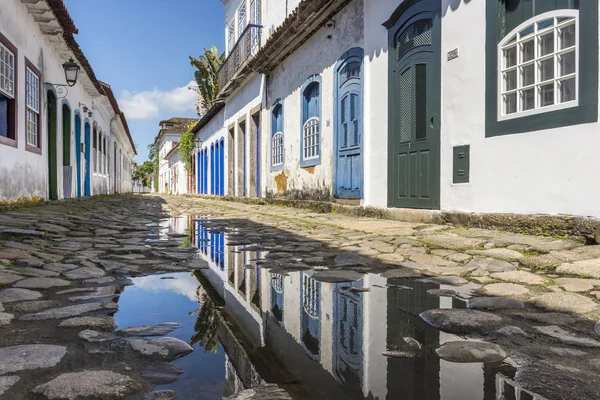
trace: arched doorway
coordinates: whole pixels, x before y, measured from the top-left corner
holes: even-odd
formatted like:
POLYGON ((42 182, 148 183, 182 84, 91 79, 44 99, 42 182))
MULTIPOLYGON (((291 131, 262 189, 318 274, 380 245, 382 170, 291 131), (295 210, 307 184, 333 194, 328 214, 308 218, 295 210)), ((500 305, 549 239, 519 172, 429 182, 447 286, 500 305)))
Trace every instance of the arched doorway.
POLYGON ((437 209, 440 205, 440 143, 441 21, 441 7, 440 0, 411 0, 402 4, 392 19, 384 24, 389 30, 389 140, 389 157, 388 204, 392 207, 403 207, 437 209))
POLYGON ((363 62, 364 52, 362 48, 354 48, 349 50, 341 57, 336 66, 336 137, 337 144, 336 149, 337 154, 334 185, 336 197, 348 199, 362 199, 363 164, 362 155, 363 129, 362 124, 362 91, 363 62))
POLYGON ((47 110, 48 156, 49 186, 49 198, 52 200, 58 200, 57 157, 57 100, 53 91, 49 90, 47 93, 47 110))
POLYGON ((84 170, 85 174, 84 193, 85 196, 91 196, 91 147, 90 149, 91 141, 91 128, 89 122, 86 121, 84 129, 85 133, 85 163, 84 170))
POLYGON ((76 166, 76 176, 77 188, 76 193, 77 197, 81 197, 81 142, 82 144, 81 137, 81 117, 77 112, 75 115, 75 144, 76 166))
POLYGON ((62 130, 63 152, 63 194, 64 198, 72 198, 72 192, 73 170, 71 166, 71 111, 69 106, 63 103, 62 108, 62 130))

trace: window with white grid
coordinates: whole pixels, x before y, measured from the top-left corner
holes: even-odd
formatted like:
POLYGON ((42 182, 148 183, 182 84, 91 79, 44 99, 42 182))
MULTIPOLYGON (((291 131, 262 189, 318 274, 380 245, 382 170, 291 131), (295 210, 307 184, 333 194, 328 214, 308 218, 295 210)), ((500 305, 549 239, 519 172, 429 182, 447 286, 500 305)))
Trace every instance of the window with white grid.
POLYGON ((499 119, 507 119, 578 106, 579 35, 578 10, 560 10, 539 15, 522 24, 510 33, 499 44, 500 69, 499 84, 500 99, 499 106, 499 119))
POLYGON ((319 118, 313 117, 308 120, 304 125, 303 130, 303 156, 304 160, 316 158, 319 156, 319 143, 320 123, 319 118))
POLYGON ((283 132, 278 132, 273 135, 272 142, 272 165, 274 166, 283 165, 283 132))
POLYGON ((247 25, 247 13, 246 0, 242 0, 242 4, 238 10, 238 37, 240 37, 243 33, 247 25))
POLYGON ((13 53, 7 47, 0 43, 0 91, 5 95, 10 98, 14 98, 14 76, 15 58, 13 53))
POLYGON ((30 68, 26 68, 26 108, 27 144, 37 147, 39 146, 38 140, 39 126, 40 101, 39 78, 30 68))
POLYGON ((234 19, 229 26, 228 31, 228 52, 230 53, 232 50, 235 44, 235 17, 234 19))

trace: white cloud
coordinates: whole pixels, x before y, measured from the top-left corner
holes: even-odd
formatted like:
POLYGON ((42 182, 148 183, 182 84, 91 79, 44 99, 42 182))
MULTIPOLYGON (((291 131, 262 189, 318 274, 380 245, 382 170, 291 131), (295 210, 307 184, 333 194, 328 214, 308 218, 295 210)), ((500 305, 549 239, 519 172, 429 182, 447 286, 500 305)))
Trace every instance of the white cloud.
MULTIPOLYGON (((128 119, 135 120, 147 120, 160 118, 161 116, 170 117, 174 114, 181 114, 188 113, 195 110, 197 96, 196 92, 188 89, 188 84, 186 86, 174 88, 168 91, 161 91, 157 89, 136 93, 125 90, 121 93, 121 97, 118 101, 121 108, 128 119)), ((189 84, 196 84, 192 80, 189 84)))
POLYGON ((198 302, 198 298, 196 292, 200 284, 196 278, 189 273, 174 273, 170 274, 133 278, 132 281, 137 288, 156 293, 163 291, 170 291, 177 294, 185 296, 190 300, 194 302, 198 302), (171 277, 176 279, 160 279, 163 278, 171 277))

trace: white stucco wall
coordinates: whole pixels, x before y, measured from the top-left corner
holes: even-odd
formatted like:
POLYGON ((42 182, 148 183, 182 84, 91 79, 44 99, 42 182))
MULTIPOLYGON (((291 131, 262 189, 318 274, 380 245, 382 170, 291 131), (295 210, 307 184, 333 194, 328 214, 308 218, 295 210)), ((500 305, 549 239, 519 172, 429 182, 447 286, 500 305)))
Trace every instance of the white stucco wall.
POLYGON ((351 48, 363 46, 362 30, 363 18, 363 0, 354 0, 335 17, 335 26, 322 28, 296 51, 282 62, 269 76, 268 83, 267 105, 263 114, 263 152, 266 163, 264 167, 266 178, 266 194, 285 195, 300 198, 321 199, 330 197, 332 190, 332 185, 335 119, 334 114, 335 90, 334 67, 344 53, 351 48), (311 75, 320 75, 321 79, 320 97, 321 103, 320 139, 321 147, 321 163, 314 167, 300 168, 302 120, 301 113, 303 105, 302 87, 311 75), (282 171, 271 172, 271 144, 272 126, 271 107, 278 98, 283 103, 284 139, 284 169, 285 179, 281 175, 282 171), (285 180, 287 185, 281 185, 285 180))
MULTIPOLYGON (((442 0, 441 91, 441 209, 475 212, 548 213, 578 214, 600 217, 600 186, 593 184, 597 179, 593 166, 600 144, 599 123, 581 125, 489 138, 485 138, 485 69, 483 56, 485 51, 485 1, 442 0), (452 156, 453 146, 470 144, 470 184, 452 184, 452 156), (459 58, 447 62, 447 51, 459 48, 459 58)), ((388 19, 401 2, 383 2, 375 0, 365 0, 365 102, 364 113, 365 145, 365 205, 387 207, 388 163, 388 33, 382 22, 388 19)))
MULTIPOLYGON (((26 6, 17 0, 7 0, 3 6, 0 15, 0 31, 18 50, 15 67, 18 73, 17 124, 18 148, 0 144, 0 201, 12 201, 20 198, 49 197, 48 139, 46 91, 52 87, 47 87, 43 83, 64 84, 65 78, 62 64, 67 60, 59 56, 58 48, 65 48, 65 43, 51 43, 28 12, 26 6), (40 95, 41 125, 41 155, 26 150, 25 103, 25 57, 40 71, 42 86, 40 95)), ((96 89, 92 87, 89 79, 82 70, 76 85, 68 88, 67 98, 57 100, 56 144, 57 184, 58 198, 77 197, 77 167, 81 168, 82 196, 84 195, 85 158, 82 153, 80 166, 76 165, 76 155, 85 139, 84 125, 87 118, 91 126, 95 121, 111 139, 110 144, 114 144, 116 135, 111 133, 110 122, 114 114, 105 95, 100 95, 96 89), (71 193, 64 193, 63 176, 63 123, 62 104, 67 104, 71 110, 71 127, 69 136, 70 144, 70 164, 73 168, 71 193), (75 143, 75 112, 79 112, 82 120, 81 129, 81 143, 75 143), (82 113, 84 104, 94 113, 91 119, 82 113)), ((92 194, 107 193, 109 189, 108 177, 104 185, 97 176, 91 180, 92 194)), ((120 149, 130 162, 134 155, 131 145, 120 138, 120 149)), ((121 174, 125 181, 120 185, 123 191, 131 191, 131 181, 127 174, 121 174)), ((119 136, 127 135, 123 132, 117 132, 119 136)))
POLYGON ((485 25, 473 22, 485 20, 485 1, 472 1, 463 3, 455 10, 446 6, 442 24, 442 129, 441 133, 442 169, 441 205, 443 209, 481 212, 554 213, 576 214, 600 217, 600 187, 595 166, 600 146, 600 125, 595 123, 489 138, 485 138, 485 70, 481 65, 481 54, 485 54, 485 25), (452 146, 470 143, 471 153, 470 184, 452 185, 452 146), (449 62, 445 58, 447 51, 457 47, 460 52, 459 58, 449 62))

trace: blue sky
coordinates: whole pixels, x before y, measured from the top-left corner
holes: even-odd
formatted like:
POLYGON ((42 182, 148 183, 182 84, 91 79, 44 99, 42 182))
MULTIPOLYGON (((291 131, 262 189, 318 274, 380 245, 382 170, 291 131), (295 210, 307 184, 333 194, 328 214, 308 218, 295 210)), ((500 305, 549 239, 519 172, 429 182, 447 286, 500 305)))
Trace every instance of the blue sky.
POLYGON ((158 121, 174 116, 194 117, 195 93, 186 89, 193 78, 194 68, 190 65, 188 56, 198 57, 204 49, 216 45, 221 52, 224 48, 224 7, 220 0, 66 0, 67 7, 79 31, 76 39, 90 62, 98 79, 110 84, 119 101, 121 109, 125 112, 138 154, 136 161, 140 162, 147 159, 147 148, 158 132, 158 121))

